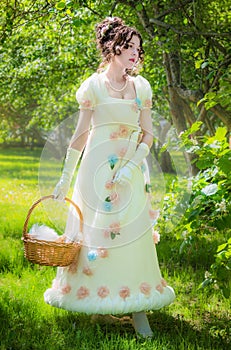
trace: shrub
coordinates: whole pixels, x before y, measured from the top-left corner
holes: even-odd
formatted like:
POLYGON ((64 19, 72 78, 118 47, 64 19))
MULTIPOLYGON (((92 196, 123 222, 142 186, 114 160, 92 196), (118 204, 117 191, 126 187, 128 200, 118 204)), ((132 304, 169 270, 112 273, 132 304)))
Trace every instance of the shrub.
POLYGON ((194 258, 200 258, 199 253, 203 255, 202 263, 206 264, 210 263, 209 271, 205 272, 205 279, 201 285, 203 287, 212 285, 217 289, 221 290, 224 296, 228 298, 230 294, 231 246, 231 240, 224 241, 226 236, 228 237, 231 231, 230 227, 231 217, 231 151, 226 136, 228 130, 224 127, 219 127, 214 136, 198 136, 198 132, 201 123, 197 122, 188 130, 181 134, 182 145, 187 152, 193 153, 197 156, 195 161, 196 165, 199 170, 197 175, 191 179, 191 195, 187 194, 183 196, 181 190, 182 182, 176 181, 173 182, 169 192, 165 199, 161 215, 158 221, 158 226, 161 234, 170 236, 168 232, 171 230, 171 235, 181 242, 179 253, 183 254, 190 251, 194 253, 194 258), (176 225, 174 222, 179 212, 184 213, 176 225), (205 257, 206 253, 209 255, 206 262, 205 257), (201 246, 203 251, 197 248, 201 246), (189 198, 188 202, 185 198, 189 198))

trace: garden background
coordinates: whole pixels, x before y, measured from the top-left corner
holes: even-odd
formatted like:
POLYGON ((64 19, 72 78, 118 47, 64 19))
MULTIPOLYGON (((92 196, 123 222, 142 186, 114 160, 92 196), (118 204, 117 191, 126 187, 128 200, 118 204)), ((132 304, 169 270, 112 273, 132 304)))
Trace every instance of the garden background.
MULTIPOLYGON (((0 182, 1 193, 0 198, 0 317, 1 321, 0 338, 0 349, 130 349, 229 349, 231 334, 230 326, 231 250, 230 225, 231 219, 231 154, 229 137, 231 128, 230 85, 230 27, 231 17, 228 1, 189 0, 137 1, 122 0, 108 1, 69 0, 63 1, 41 0, 3 0, 0 12, 0 182), (156 336, 150 341, 137 340, 131 325, 111 325, 91 324, 89 316, 51 308, 43 302, 43 293, 55 275, 55 269, 31 264, 23 257, 22 229, 28 211, 33 202, 43 194, 51 192, 58 177, 63 151, 74 126, 74 122, 78 116, 75 93, 81 82, 96 70, 100 61, 95 42, 94 25, 107 16, 118 16, 124 18, 127 24, 138 28, 144 38, 145 62, 140 73, 149 80, 153 91, 153 125, 155 137, 152 149, 151 165, 158 164, 157 170, 152 173, 152 184, 153 206, 162 209, 156 226, 161 238, 157 249, 162 272, 176 291, 177 299, 170 307, 147 314, 156 336), (60 134, 59 125, 65 126, 65 133, 60 134), (48 154, 48 147, 53 153, 52 159, 48 154)), ((32 216, 31 222, 51 223, 46 207, 41 205, 32 216)))

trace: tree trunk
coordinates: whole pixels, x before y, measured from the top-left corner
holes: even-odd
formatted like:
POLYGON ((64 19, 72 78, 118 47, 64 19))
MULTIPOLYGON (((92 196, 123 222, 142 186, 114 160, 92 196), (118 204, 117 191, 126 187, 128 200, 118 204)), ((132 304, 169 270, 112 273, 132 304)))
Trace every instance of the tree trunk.
MULTIPOLYGON (((175 126, 178 134, 179 134, 187 129, 186 120, 192 118, 191 114, 188 118, 184 114, 191 110, 190 106, 188 106, 187 110, 185 105, 187 102, 178 94, 177 87, 180 86, 180 74, 179 55, 175 52, 173 53, 164 53, 164 62, 166 73, 168 85, 169 97, 169 102, 170 110, 174 126, 175 126)), ((195 155, 191 154, 185 153, 185 159, 191 163, 191 170, 193 175, 196 175, 198 173, 198 169, 192 161, 195 160, 195 155)))
POLYGON ((229 132, 230 130, 231 132, 231 113, 224 109, 221 105, 217 104, 217 105, 211 108, 211 110, 218 118, 222 120, 222 121, 227 127, 229 132))
POLYGON ((176 171, 173 169, 171 157, 168 151, 164 151, 166 152, 161 153, 160 160, 160 164, 161 168, 164 173, 175 174, 176 174, 176 171))

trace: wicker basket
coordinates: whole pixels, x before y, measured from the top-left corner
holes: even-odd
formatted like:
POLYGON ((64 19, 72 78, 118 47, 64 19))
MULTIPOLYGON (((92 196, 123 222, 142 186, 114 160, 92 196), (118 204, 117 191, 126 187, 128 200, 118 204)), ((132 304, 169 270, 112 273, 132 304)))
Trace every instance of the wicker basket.
MULTIPOLYGON (((32 212, 38 204, 47 199, 54 198, 53 194, 41 198, 34 203, 29 210, 24 224, 23 231, 23 235, 22 239, 24 243, 24 255, 30 262, 41 265, 52 266, 58 266, 62 267, 70 265, 73 261, 73 260, 77 261, 80 250, 82 245, 81 243, 73 242, 68 243, 62 242, 39 240, 32 237, 27 233, 28 227, 28 222, 32 212)), ((83 217, 81 211, 77 205, 73 201, 66 197, 65 200, 75 207, 80 220, 80 225, 79 229, 82 233, 83 223, 83 217)))

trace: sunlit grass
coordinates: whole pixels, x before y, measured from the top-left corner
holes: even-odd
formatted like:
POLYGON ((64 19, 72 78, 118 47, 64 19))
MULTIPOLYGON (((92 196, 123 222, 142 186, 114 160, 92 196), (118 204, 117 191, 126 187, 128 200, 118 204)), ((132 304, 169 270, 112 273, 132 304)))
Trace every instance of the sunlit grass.
MULTIPOLYGON (((176 301, 169 307, 162 310, 148 313, 149 320, 155 333, 153 340, 149 341, 137 340, 131 325, 107 325, 91 324, 89 316, 57 309, 46 305, 43 300, 43 293, 50 285, 55 275, 55 269, 50 267, 42 267, 30 263, 23 257, 22 229, 28 210, 34 201, 41 196, 38 185, 38 173, 41 150, 0 150, 0 167, 1 171, 0 184, 0 274, 0 313, 1 325, 0 330, 1 350, 61 350, 102 349, 135 350, 139 349, 156 350, 174 350, 178 349, 197 350, 217 350, 228 349, 230 345, 230 301, 222 298, 220 294, 211 294, 207 291, 198 289, 203 276, 208 257, 203 249, 199 247, 192 257, 185 255, 183 259, 179 254, 179 243, 170 238, 162 240, 157 247, 160 264, 163 275, 174 288, 177 296, 176 301)), ((51 223, 45 206, 41 205, 33 213, 30 224, 36 222, 51 223)), ((55 180, 58 175, 54 171, 53 175, 55 180)), ((159 190, 153 178, 153 185, 159 190)), ((52 188, 52 180, 48 191, 52 188)))

